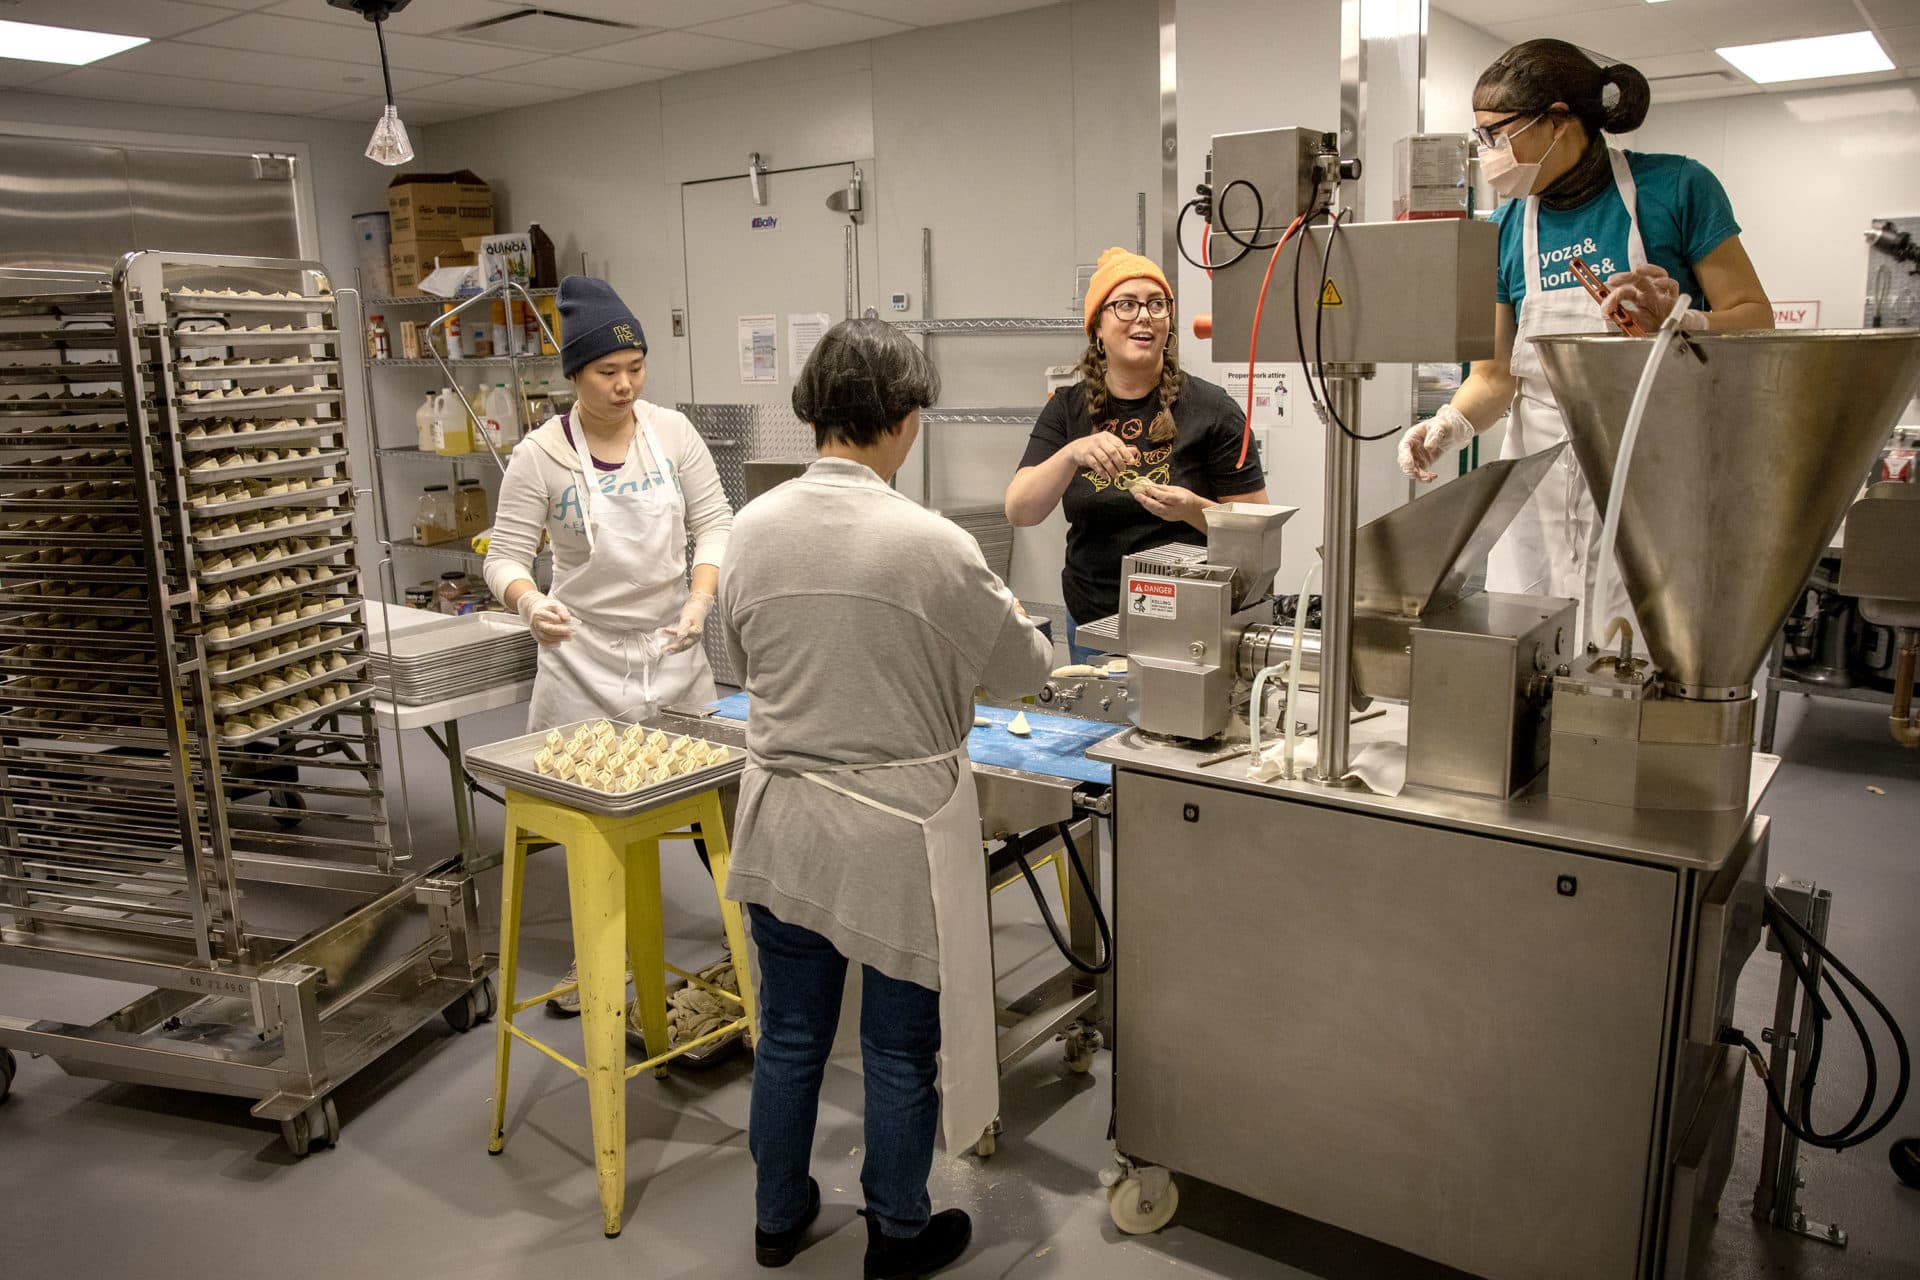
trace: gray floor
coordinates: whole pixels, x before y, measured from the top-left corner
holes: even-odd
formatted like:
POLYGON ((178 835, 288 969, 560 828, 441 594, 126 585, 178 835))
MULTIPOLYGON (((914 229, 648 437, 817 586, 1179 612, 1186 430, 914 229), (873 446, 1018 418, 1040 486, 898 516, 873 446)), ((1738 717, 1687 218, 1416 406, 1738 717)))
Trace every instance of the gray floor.
MULTIPOLYGON (((745 1064, 630 1085, 627 1229, 617 1242, 600 1236, 584 1098, 565 1070, 526 1050, 516 1055, 506 1154, 486 1156, 492 1035, 456 1035, 436 1023, 336 1095, 346 1128, 341 1147, 295 1162, 276 1134, 232 1100, 70 1079, 47 1060, 23 1060, 13 1095, 0 1109, 0 1272, 10 1277, 399 1276, 743 1277, 755 1274, 750 1248, 752 1166, 744 1143, 750 1080, 745 1064)), ((1109 1222, 1095 1176, 1109 1156, 1106 1054, 1087 1078, 1069 1075, 1050 1052, 1029 1060, 1005 1082, 1007 1135, 995 1159, 938 1162, 934 1198, 974 1212, 978 1242, 953 1275, 965 1277, 1396 1277, 1432 1274, 1420 1263, 1213 1188, 1185 1184, 1177 1223, 1156 1237, 1122 1238, 1109 1222)), ((1913 944, 1920 887, 1920 757, 1888 745, 1879 712, 1790 698, 1779 743, 1787 762, 1765 807, 1775 818, 1774 869, 1816 879, 1835 893, 1834 945, 1920 1034, 1920 967, 1913 944)), ((1717 1277, 1920 1277, 1920 1193, 1898 1186, 1887 1167, 1885 1138, 1846 1155, 1807 1154, 1808 1212, 1842 1221, 1853 1240, 1844 1252, 1760 1229, 1747 1217, 1762 1116, 1758 1090, 1748 1088, 1742 1143, 1705 1274, 1717 1277)), ((816 1243, 785 1273, 797 1277, 858 1276, 865 1226, 855 1217, 861 1142, 858 1055, 846 1048, 828 1074, 815 1167, 827 1199, 816 1243)), ((124 1003, 131 990, 0 967, 0 1012, 86 1022, 124 1003)), ((556 858, 542 857, 531 868, 527 928, 529 980, 556 975, 567 961, 564 879, 556 858)), ((683 933, 669 953, 699 961, 720 949, 709 886, 688 849, 669 869, 669 918, 683 933)), ((999 948, 1009 987, 1042 964, 1049 945, 1020 889, 999 898, 999 948)), ((451 840, 443 769, 417 736, 407 744, 414 827, 425 843, 451 840)), ((1746 970, 1738 1020, 1754 1033, 1770 1016, 1776 961, 1763 953, 1746 970)), ((1859 1064, 1842 1048, 1828 1066, 1832 1106, 1859 1079, 1859 1064)), ((469 721, 469 743, 517 730, 517 711, 469 721)), ((1920 1096, 1914 1097, 1893 1132, 1920 1135, 1920 1096)), ((482 803, 484 839, 498 839, 498 810, 482 803)), ((543 1024, 564 1046, 567 1027, 543 1024)))

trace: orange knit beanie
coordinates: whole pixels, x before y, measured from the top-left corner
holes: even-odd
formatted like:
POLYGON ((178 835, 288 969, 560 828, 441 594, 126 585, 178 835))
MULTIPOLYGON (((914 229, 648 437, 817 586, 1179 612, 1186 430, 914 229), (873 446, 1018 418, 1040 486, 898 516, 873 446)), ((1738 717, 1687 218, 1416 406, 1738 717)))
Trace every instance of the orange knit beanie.
POLYGON ((1106 249, 1099 257, 1096 270, 1091 279, 1085 299, 1085 327, 1090 336, 1095 332, 1098 315, 1113 290, 1125 282, 1136 279, 1146 279, 1157 282, 1171 299, 1173 291, 1161 269, 1150 259, 1117 246, 1106 249))

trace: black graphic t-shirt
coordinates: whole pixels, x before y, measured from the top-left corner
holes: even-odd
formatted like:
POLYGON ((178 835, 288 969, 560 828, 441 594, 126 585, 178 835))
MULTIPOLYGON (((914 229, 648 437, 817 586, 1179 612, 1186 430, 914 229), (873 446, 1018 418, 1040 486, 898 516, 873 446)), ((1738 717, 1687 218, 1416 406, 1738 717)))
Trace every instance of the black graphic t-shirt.
MULTIPOLYGON (((1182 487, 1213 501, 1262 489, 1266 483, 1257 455, 1250 447, 1245 465, 1236 467, 1245 419, 1242 409, 1218 386, 1188 374, 1184 392, 1172 411, 1177 432, 1173 441, 1156 445, 1146 437, 1157 408, 1157 395, 1135 400, 1109 399, 1097 429, 1113 432, 1142 454, 1137 468, 1108 482, 1083 469, 1068 486, 1061 503, 1069 526, 1062 585, 1068 611, 1076 622, 1090 622, 1118 611, 1120 566, 1123 556, 1174 541, 1204 545, 1206 535, 1184 521, 1165 521, 1144 508, 1130 493, 1135 480, 1182 487)), ((1085 384, 1077 384, 1055 394, 1043 409, 1033 429, 1021 466, 1038 466, 1075 439, 1097 428, 1087 419, 1085 384)))

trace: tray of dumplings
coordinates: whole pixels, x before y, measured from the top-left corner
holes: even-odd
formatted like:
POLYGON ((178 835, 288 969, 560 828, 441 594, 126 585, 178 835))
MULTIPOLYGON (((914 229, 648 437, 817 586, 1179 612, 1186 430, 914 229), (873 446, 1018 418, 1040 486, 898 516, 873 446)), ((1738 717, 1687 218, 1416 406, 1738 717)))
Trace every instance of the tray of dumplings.
POLYGON ((240 547, 231 552, 215 552, 196 558, 195 574, 202 589, 277 570, 320 564, 352 549, 352 539, 330 539, 323 536, 314 538, 294 537, 240 547))
POLYGON ((334 467, 348 457, 345 450, 323 450, 317 446, 276 448, 235 448, 230 445, 226 450, 202 455, 189 465, 186 477, 190 485, 201 486, 231 481, 289 475, 295 473, 310 473, 323 469, 328 479, 336 474, 334 467))
POLYGON ((745 751, 723 743, 604 719, 577 723, 468 750, 465 763, 473 774, 588 812, 617 817, 630 816, 731 781, 744 767, 745 751))
POLYGON ((269 691, 267 695, 271 700, 244 710, 218 709, 216 724, 219 741, 222 747, 245 745, 291 729, 323 713, 337 711, 368 699, 373 691, 371 686, 342 679, 329 679, 324 681, 308 680, 269 691))
POLYGON ((285 311, 304 312, 331 311, 335 301, 330 293, 310 297, 293 291, 266 292, 254 290, 176 288, 168 292, 168 305, 175 314, 285 311))
POLYGON ((293 476, 227 482, 216 488, 201 489, 190 496, 188 505, 194 519, 233 515, 287 505, 306 505, 326 501, 349 492, 350 484, 336 476, 315 478, 293 476))
POLYGON ((256 449, 296 442, 303 444, 325 437, 339 435, 345 425, 337 419, 295 418, 287 417, 274 419, 224 418, 212 423, 198 422, 186 430, 181 439, 182 448, 189 454, 248 448, 256 449))

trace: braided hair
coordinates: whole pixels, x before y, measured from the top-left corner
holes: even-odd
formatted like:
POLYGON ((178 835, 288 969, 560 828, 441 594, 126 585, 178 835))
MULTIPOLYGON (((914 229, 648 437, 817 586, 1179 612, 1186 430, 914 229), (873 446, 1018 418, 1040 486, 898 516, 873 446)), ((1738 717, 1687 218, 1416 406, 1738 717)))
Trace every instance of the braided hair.
MULTIPOLYGON (((1146 436, 1149 442, 1163 444, 1173 440, 1176 432, 1172 409, 1184 390, 1186 376, 1179 366, 1176 334, 1171 324, 1163 352, 1162 368, 1156 389, 1157 409, 1146 436)), ((1108 364, 1104 346, 1097 336, 1090 341, 1076 368, 1086 387, 1085 405, 1090 430, 1096 430, 1107 409, 1109 397, 1107 380, 1108 364)))

